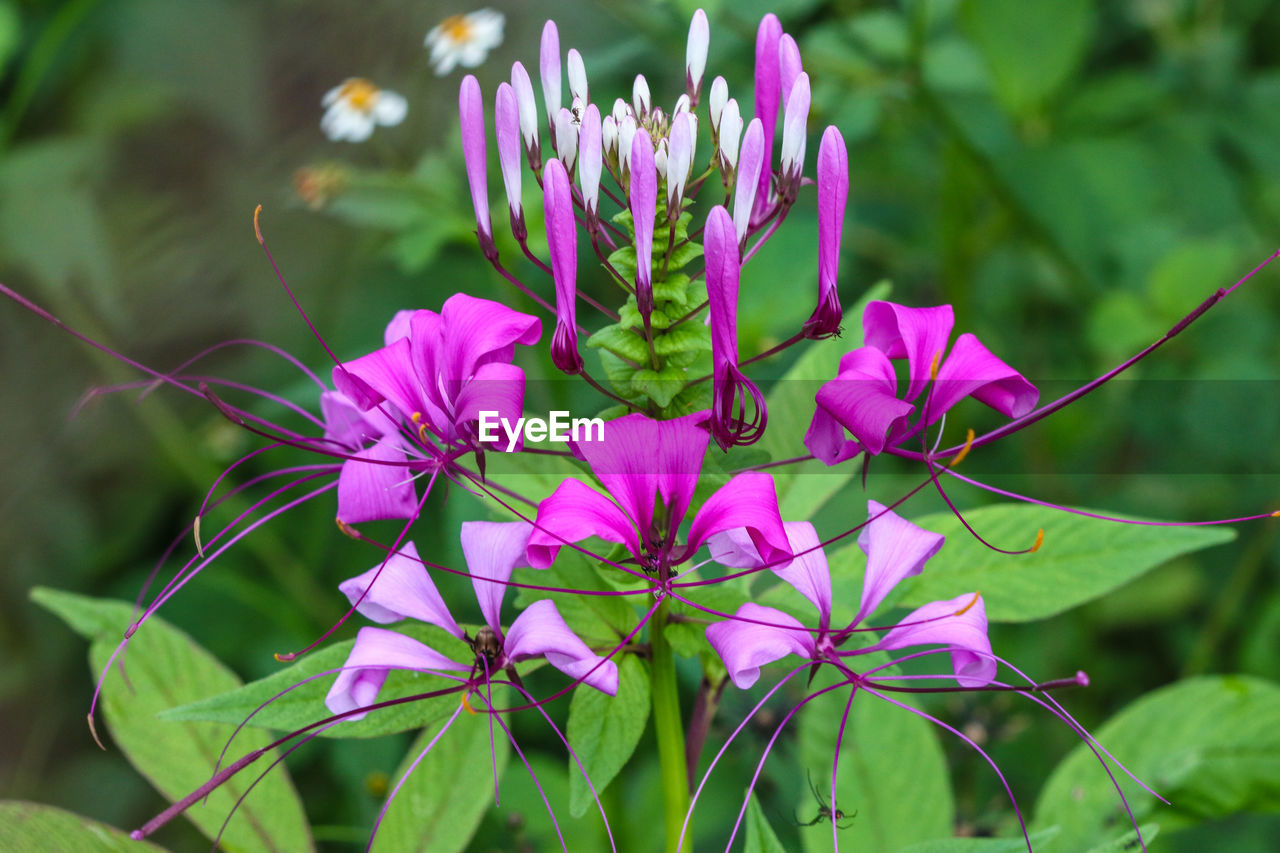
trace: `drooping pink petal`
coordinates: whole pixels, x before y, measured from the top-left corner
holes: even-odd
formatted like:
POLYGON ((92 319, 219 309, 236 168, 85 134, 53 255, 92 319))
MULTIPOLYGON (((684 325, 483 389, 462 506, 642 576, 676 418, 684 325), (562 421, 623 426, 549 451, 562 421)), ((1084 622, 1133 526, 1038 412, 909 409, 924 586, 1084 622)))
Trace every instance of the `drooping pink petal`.
POLYGON ((761 558, 768 564, 787 562, 792 554, 779 512, 776 491, 772 477, 765 472, 744 472, 736 475, 709 497, 696 514, 691 524, 688 546, 695 551, 713 534, 740 527, 746 528, 761 558))
POLYGON ((496 449, 518 451, 522 446, 523 435, 515 435, 516 441, 512 445, 510 432, 501 425, 504 419, 514 426, 522 415, 525 384, 525 376, 523 368, 510 364, 492 362, 483 364, 478 368, 470 381, 463 385, 456 398, 453 423, 454 431, 449 437, 484 441, 480 427, 481 419, 495 426, 498 436, 496 449))
MULTIPOLYGON (((325 705, 332 713, 337 714, 374 703, 390 670, 399 669, 422 672, 439 671, 467 671, 469 667, 451 660, 423 643, 394 631, 365 626, 359 632, 352 650, 325 699, 325 705)), ((356 713, 344 718, 352 721, 365 718, 366 713, 356 713)))
POLYGON ((484 104, 479 84, 474 75, 466 75, 461 84, 459 99, 459 113, 464 161, 476 219, 482 245, 488 253, 488 244, 492 244, 492 229, 490 220, 487 191, 484 104))
POLYGON ((756 211, 761 211, 768 201, 772 177, 771 168, 773 145, 777 122, 781 91, 779 60, 779 44, 782 33, 782 27, 777 17, 770 12, 762 18, 757 34, 755 54, 755 107, 754 116, 761 121, 763 136, 762 162, 764 166, 758 178, 756 194, 756 211))
POLYGON ((707 640, 723 661, 734 684, 742 690, 753 686, 759 678, 761 667, 791 654, 807 658, 814 657, 815 647, 813 637, 797 619, 779 610, 747 602, 738 608, 733 618, 710 625, 706 630, 707 640), (792 627, 786 628, 740 621, 742 618, 792 627))
POLYGON ((991 650, 984 600, 979 596, 971 592, 946 601, 935 601, 922 606, 908 615, 872 648, 886 650, 900 649, 913 646, 943 645, 950 647, 956 681, 964 688, 985 687, 996 677, 998 667, 991 650))
POLYGON ((849 171, 847 149, 838 128, 831 126, 824 131, 817 159, 818 226, 819 246, 819 286, 818 303, 805 328, 807 336, 820 339, 839 332, 842 316, 838 290, 838 278, 840 247, 849 187, 849 171))
POLYGON ((521 185, 521 145, 520 114, 515 93, 511 86, 505 82, 498 85, 495 100, 495 129, 499 161, 509 209, 514 217, 520 217, 522 210, 521 185))
POLYGON ((337 490, 337 520, 347 524, 356 524, 368 521, 411 518, 416 514, 418 502, 410 470, 407 465, 404 451, 390 439, 353 454, 356 458, 346 460, 340 471, 337 490))
POLYGON ((545 599, 530 604, 516 619, 509 629, 504 646, 504 652, 512 662, 543 655, 549 663, 566 674, 609 695, 616 695, 618 686, 617 664, 594 653, 566 624, 552 601, 545 599))
POLYGON ((430 576, 430 572, 421 561, 414 542, 406 542, 402 548, 390 556, 385 562, 341 583, 339 589, 357 609, 359 613, 375 622, 386 624, 410 617, 439 627, 462 639, 466 634, 456 623, 430 576))
POLYGON ((878 349, 891 359, 908 358, 909 385, 904 400, 914 400, 931 378, 931 368, 935 363, 940 364, 954 324, 954 314, 950 305, 922 308, 913 308, 883 301, 869 302, 863 314, 864 343, 878 349))
POLYGON ((647 536, 653 522, 655 493, 667 507, 668 525, 673 528, 681 523, 695 490, 710 436, 698 425, 708 417, 704 412, 658 422, 638 412, 607 423, 603 441, 582 442, 578 449, 607 491, 633 520, 643 536, 647 536))
POLYGON ((359 408, 350 398, 338 391, 323 391, 320 396, 320 406, 325 427, 324 436, 327 441, 346 449, 359 449, 366 443, 379 437, 380 433, 373 429, 359 408))
POLYGON ((763 165, 767 156, 764 133, 760 119, 756 118, 750 122, 743 137, 739 155, 739 167, 734 187, 734 207, 733 216, 737 237, 740 244, 745 238, 750 224, 754 203, 763 173, 763 165))
POLYGON ((514 568, 527 565, 526 552, 533 526, 527 522, 496 522, 471 521, 462 523, 460 539, 467 565, 482 613, 489 627, 501 638, 500 610, 507 583, 514 568))
POLYGON ((894 513, 875 501, 868 501, 868 516, 874 518, 859 534, 858 545, 867 556, 867 563, 859 610, 851 625, 857 624, 872 614, 892 589, 905 578, 919 574, 927 560, 934 556, 943 545, 945 537, 919 527, 894 513))
POLYGON ((817 406, 809 427, 803 439, 804 445, 814 457, 831 466, 858 456, 863 450, 860 443, 847 437, 845 427, 821 406, 817 406))
MULTIPOLYGON (((577 346, 576 302, 577 260, 576 247, 577 241, 573 198, 567 172, 559 160, 550 160, 545 167, 543 183, 546 231, 556 295, 556 329, 552 344, 552 358, 557 368, 570 375, 581 373, 584 365, 577 346)), ((599 174, 597 170, 596 180, 598 188, 599 174)))
MULTIPOLYGON (((847 354, 841 360, 840 371, 835 378, 824 384, 816 394, 817 411, 825 412, 849 431, 865 450, 874 455, 883 451, 886 443, 902 430, 915 407, 896 396, 897 381, 891 364, 880 350, 870 347, 862 347, 847 354)), ((809 448, 817 456, 819 451, 809 448)))
POLYGON ((971 396, 1009 417, 1021 417, 1035 408, 1039 396, 1038 390, 1015 370, 990 352, 974 335, 966 333, 959 336, 939 370, 929 404, 929 423, 934 422, 955 403, 966 396, 971 396))
MULTIPOLYGON (((792 586, 814 605, 821 617, 820 627, 825 629, 828 625, 832 598, 829 567, 816 530, 810 522, 784 522, 791 553, 797 555, 793 560, 769 567, 771 571, 792 586)), ((737 528, 710 536, 708 543, 713 559, 722 565, 732 568, 755 568, 765 565, 746 528, 737 528)))
POLYGON ((641 127, 636 130, 631 142, 629 163, 630 173, 630 208, 633 218, 636 258, 636 273, 635 284, 638 309, 646 321, 653 311, 652 270, 653 240, 657 198, 657 171, 654 159, 654 145, 647 131, 641 127))
POLYGON ((553 564, 560 549, 566 542, 575 543, 594 535, 610 542, 623 544, 636 556, 640 556, 641 550, 633 520, 609 499, 577 480, 568 478, 549 496, 539 504, 535 529, 530 537, 527 554, 529 563, 533 568, 547 568, 553 564))

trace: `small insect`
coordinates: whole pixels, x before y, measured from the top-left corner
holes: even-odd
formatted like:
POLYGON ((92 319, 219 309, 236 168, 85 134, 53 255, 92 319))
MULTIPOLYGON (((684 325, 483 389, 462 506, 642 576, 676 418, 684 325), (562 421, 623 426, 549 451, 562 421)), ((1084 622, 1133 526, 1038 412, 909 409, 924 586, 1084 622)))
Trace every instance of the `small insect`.
POLYGON ((807 822, 800 821, 793 808, 793 817, 797 826, 807 827, 812 826, 826 820, 832 820, 840 830, 848 828, 853 824, 840 824, 846 819, 852 821, 857 815, 857 810, 852 814, 846 814, 838 808, 834 808, 834 803, 828 804, 812 780, 810 773, 806 770, 809 787, 818 803, 818 812, 814 818, 807 822))
POLYGON ((470 643, 474 653, 482 655, 492 664, 501 650, 501 646, 495 633, 489 626, 483 626, 477 632, 476 636, 470 643))

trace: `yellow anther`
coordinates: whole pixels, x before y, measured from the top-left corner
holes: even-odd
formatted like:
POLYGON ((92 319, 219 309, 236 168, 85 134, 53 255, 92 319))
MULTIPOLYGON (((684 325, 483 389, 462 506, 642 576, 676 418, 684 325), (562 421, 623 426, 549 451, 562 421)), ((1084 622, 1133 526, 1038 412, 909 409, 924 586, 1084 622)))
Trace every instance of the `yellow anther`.
POLYGON ((477 712, 469 705, 468 693, 464 692, 462 696, 461 703, 462 707, 471 715, 476 715, 477 712))
POLYGON ((272 656, 279 662, 285 663, 293 661, 298 656, 294 653, 276 653, 272 656))
POLYGON ((198 555, 203 560, 205 556, 203 550, 201 538, 201 516, 197 515, 193 522, 193 532, 198 555))
POLYGON ((1029 550, 1030 554, 1039 550, 1043 544, 1044 538, 1044 531, 1042 527, 1038 532, 1034 544, 1029 550))
POLYGON ((942 353, 940 349, 934 356, 930 366, 930 374, 931 380, 937 381, 939 364, 942 353))
POLYGON ((969 602, 962 608, 953 615, 955 616, 961 616, 973 607, 979 600, 981 596, 980 592, 975 591, 975 592, 969 602))
POLYGON ((962 448, 950 463, 949 467, 954 468, 958 466, 969 453, 975 438, 974 430, 971 427, 967 432, 966 442, 962 448))
POLYGON ((264 239, 261 232, 259 224, 259 217, 262 210, 262 205, 260 204, 256 206, 253 217, 255 234, 259 243, 264 245, 264 239))
POLYGON ((1271 512, 1271 517, 1280 517, 1280 510, 1279 510, 1272 513, 1271 512))
POLYGON ((335 518, 335 522, 338 528, 342 533, 350 538, 358 540, 360 539, 360 535, 355 529, 339 518, 335 518))
POLYGON ((411 416, 411 420, 417 427, 417 433, 421 441, 425 444, 429 442, 426 432, 428 425, 423 419, 422 412, 414 412, 411 416))

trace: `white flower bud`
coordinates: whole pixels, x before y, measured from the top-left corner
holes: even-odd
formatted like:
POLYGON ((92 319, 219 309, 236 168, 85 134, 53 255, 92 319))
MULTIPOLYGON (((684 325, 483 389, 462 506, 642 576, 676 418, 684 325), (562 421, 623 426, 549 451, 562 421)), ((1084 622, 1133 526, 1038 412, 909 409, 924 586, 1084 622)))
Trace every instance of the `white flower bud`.
POLYGON ((617 139, 619 164, 623 171, 629 170, 629 161, 634 137, 637 131, 637 124, 635 118, 628 114, 619 122, 617 139))
POLYGON ((606 157, 612 156, 616 156, 617 152, 618 134, 618 126, 612 115, 607 115, 602 120, 602 149, 606 157))
POLYGON ((736 169, 741 134, 744 125, 736 99, 729 99, 724 108, 720 124, 718 138, 719 154, 723 167, 731 171, 736 169))
POLYGON ((712 128, 718 132, 720 125, 722 112, 728 99, 727 83, 722 76, 717 76, 713 82, 710 90, 708 104, 712 128))
POLYGON ((706 15, 702 9, 697 9, 692 17, 688 36, 686 54, 686 80, 689 91, 693 93, 699 91, 706 65, 709 42, 709 27, 706 15))
POLYGON ((556 143, 557 155, 564 165, 567 172, 572 172, 577 158, 578 136, 578 127, 573 114, 569 109, 561 108, 556 117, 556 143))
POLYGON ((686 94, 682 94, 676 102, 672 111, 672 115, 675 116, 684 113, 691 112, 691 102, 689 96, 686 94))
POLYGON ((646 80, 643 75, 637 75, 633 85, 633 105, 637 116, 644 116, 649 112, 651 104, 651 96, 649 87, 646 80))
POLYGON ((569 49, 567 56, 567 68, 570 94, 572 99, 580 99, 584 106, 589 102, 588 93, 588 86, 585 68, 581 54, 575 49, 569 49))
POLYGON ((656 170, 660 179, 665 179, 667 176, 667 170, 669 155, 669 149, 668 140, 665 138, 660 140, 656 149, 654 157, 654 161, 656 170))
POLYGON ((616 98, 611 114, 616 124, 620 126, 624 118, 628 115, 632 114, 632 110, 625 100, 621 98, 616 98))

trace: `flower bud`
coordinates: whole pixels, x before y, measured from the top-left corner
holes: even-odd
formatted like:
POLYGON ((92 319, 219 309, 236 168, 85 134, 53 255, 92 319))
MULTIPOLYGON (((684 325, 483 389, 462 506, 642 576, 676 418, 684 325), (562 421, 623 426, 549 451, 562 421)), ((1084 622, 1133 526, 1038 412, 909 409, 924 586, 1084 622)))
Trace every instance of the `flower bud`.
POLYGON ((561 87, 562 89, 561 62, 558 32, 554 21, 548 20, 544 26, 541 39, 540 58, 540 75, 545 107, 553 135, 556 115, 562 104, 561 87))
POLYGON ((589 222, 594 220, 598 207, 598 199, 602 167, 602 123, 598 108, 593 104, 589 104, 583 112, 578 141, 579 153, 579 166, 578 175, 582 190, 583 203, 588 213, 589 222))
POLYGON ((686 52, 686 87, 691 99, 697 97, 705 71, 709 42, 709 26, 705 12, 701 9, 697 9, 692 17, 689 29, 686 52))
POLYGON ((581 54, 575 49, 569 49, 567 56, 567 71, 571 98, 581 100, 584 105, 589 102, 588 93, 588 86, 584 63, 581 54))
POLYGON ((645 78, 642 74, 636 76, 633 86, 633 99, 632 104, 635 110, 637 116, 644 116, 649 112, 651 105, 651 97, 650 90, 645 78))
POLYGON ((736 99, 730 99, 723 110, 718 136, 718 150, 722 168, 731 173, 736 169, 741 135, 743 127, 743 122, 736 99))
POLYGON ((521 183, 521 138, 519 109, 515 93, 509 83, 499 83, 495 99, 495 129, 499 159, 503 181, 513 224, 522 216, 521 183))
POLYGON ((721 115, 728 98, 727 84, 723 76, 717 76, 713 82, 709 94, 708 104, 712 130, 718 132, 721 121, 721 115))
POLYGON ((519 113, 520 131, 526 151, 536 155, 539 151, 539 143, 537 125, 537 107, 529 75, 521 62, 515 62, 512 67, 511 86, 515 95, 519 113))
POLYGON ((556 119, 555 132, 557 156, 565 166, 566 171, 573 171, 577 158, 578 136, 578 127, 575 122, 573 113, 569 109, 561 108, 557 114, 556 119))

